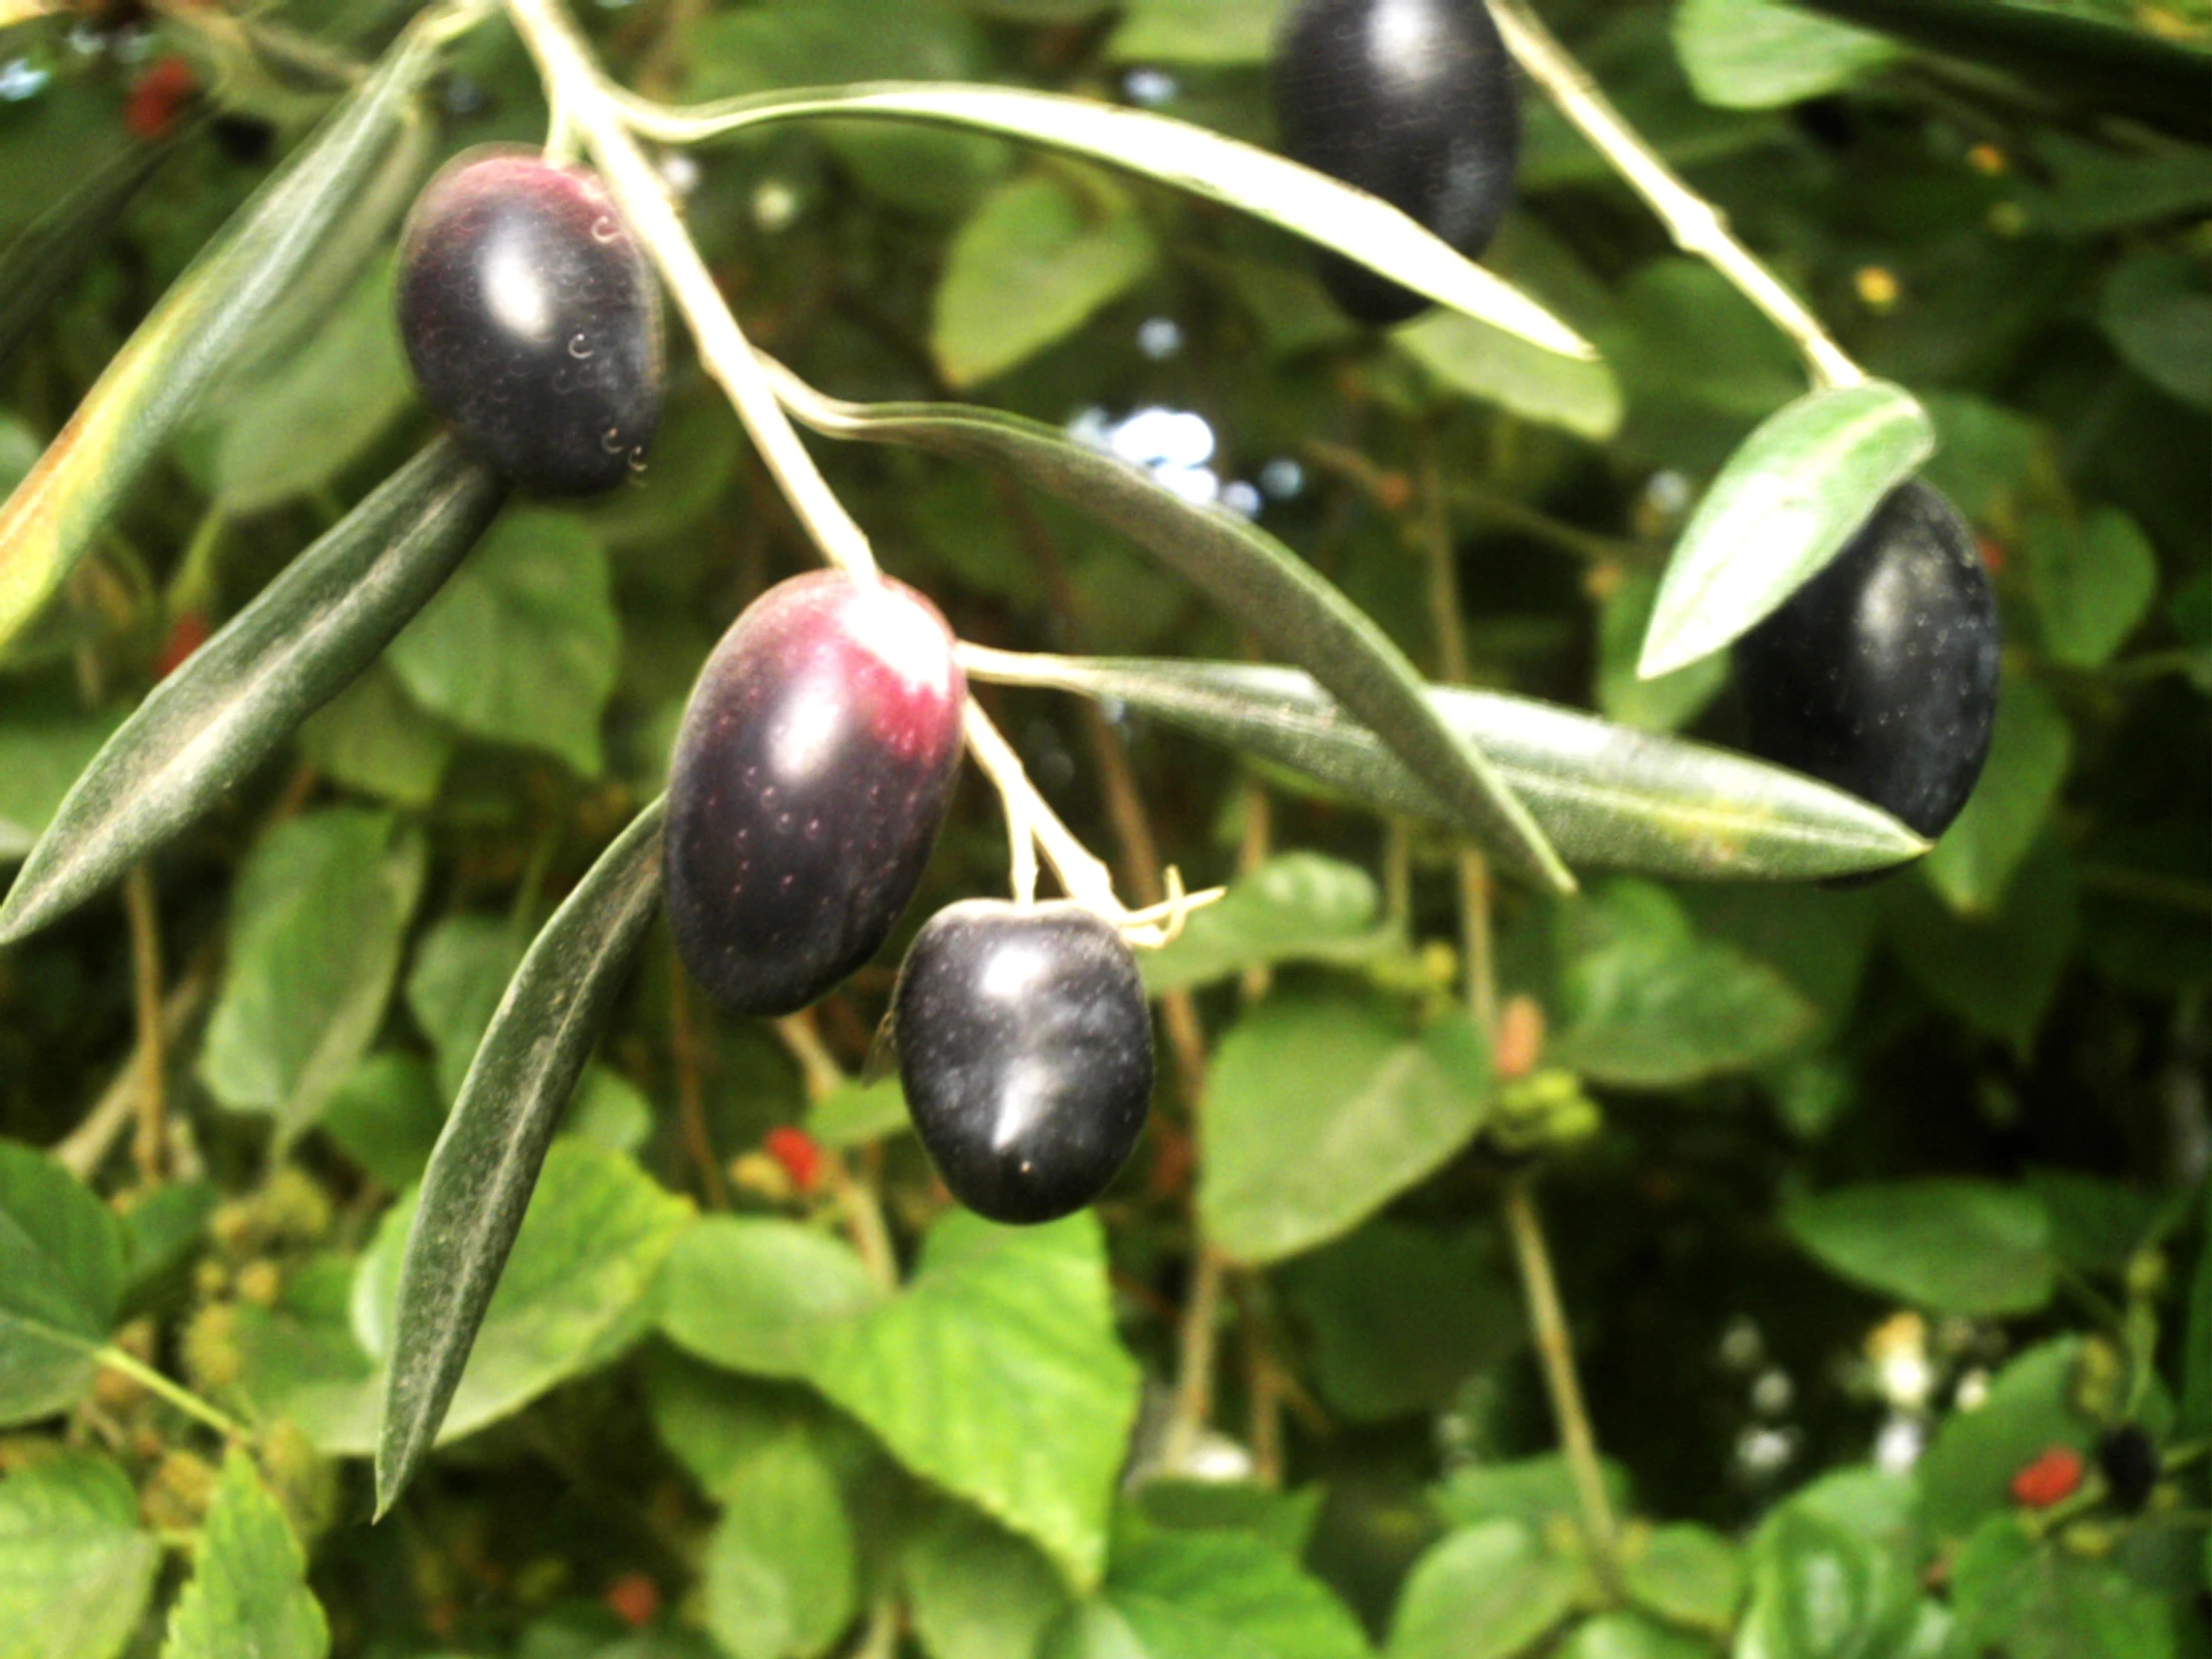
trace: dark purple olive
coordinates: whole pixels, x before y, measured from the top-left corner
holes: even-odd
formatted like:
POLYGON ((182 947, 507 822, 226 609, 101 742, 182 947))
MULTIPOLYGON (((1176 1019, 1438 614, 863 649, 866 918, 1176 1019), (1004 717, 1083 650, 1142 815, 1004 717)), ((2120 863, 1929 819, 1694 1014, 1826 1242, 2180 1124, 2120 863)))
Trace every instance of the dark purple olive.
POLYGON ((951 633, 935 607, 904 584, 824 572, 785 581, 759 597, 735 622, 705 664, 682 723, 672 763, 665 847, 666 893, 676 944, 691 974, 718 1004, 738 1014, 788 1014, 818 999, 875 953, 912 897, 948 807, 959 761, 965 688, 951 633))
POLYGON ((891 1008, 902 1087, 917 1132, 953 1197, 988 1219, 1009 1224, 1035 1224, 1065 1216, 1097 1199, 1127 1158, 1146 1120, 1153 1080, 1152 1032, 1145 994, 1130 948, 1110 924, 1081 906, 1065 901, 1029 906, 969 899, 938 912, 919 931, 900 971, 891 1008))
MULTIPOLYGON (((1285 153, 1301 163, 1387 201, 1470 259, 1486 249, 1511 199, 1518 155, 1520 113, 1511 62, 1484 0, 1306 0, 1291 12, 1278 42, 1273 98, 1285 153)), ((1319 274, 1341 306, 1357 320, 1380 324, 1403 320, 1426 308, 1428 300, 1333 253, 1322 255, 1319 274)))
POLYGON ((2161 1472, 2161 1458, 2155 1443, 2140 1425, 2129 1423, 2103 1434, 2097 1446, 2098 1463, 2114 1507, 2126 1514, 2137 1514, 2147 1505, 2161 1472))
POLYGON ((1936 836, 1954 821, 1974 788, 1988 751, 1998 694, 1999 630, 1993 596, 1972 535, 1943 495, 1916 479, 1890 494, 1838 557, 1736 645, 1735 665, 1752 753, 1850 792, 1882 808, 1925 836, 1936 836))
POLYGON ((423 393, 474 456, 531 491, 550 496, 583 496, 614 488, 641 466, 659 422, 665 372, 659 298, 650 270, 605 189, 592 173, 552 167, 535 155, 503 151, 465 155, 441 171, 419 196, 402 235, 397 309, 404 345, 423 393))

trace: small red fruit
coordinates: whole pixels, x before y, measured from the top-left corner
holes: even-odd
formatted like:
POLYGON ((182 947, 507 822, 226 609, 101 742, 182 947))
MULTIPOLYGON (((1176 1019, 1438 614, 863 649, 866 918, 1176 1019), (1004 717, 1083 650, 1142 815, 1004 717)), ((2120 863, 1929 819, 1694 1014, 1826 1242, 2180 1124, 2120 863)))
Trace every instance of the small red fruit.
POLYGON ((770 1130, 764 1141, 764 1150, 784 1171, 801 1192, 812 1192, 820 1175, 823 1158, 821 1146, 803 1130, 787 1125, 770 1130))
POLYGON ((630 1572, 611 1582, 603 1596, 604 1604, 633 1629, 643 1628, 657 1617, 661 1603, 661 1592, 654 1580, 642 1572, 630 1572))
POLYGON ((167 136, 181 110, 192 100, 198 89, 197 79, 189 63, 174 55, 158 59, 138 77, 130 92, 123 119, 126 130, 135 138, 150 141, 167 136))
POLYGON ((173 622, 157 659, 155 672, 157 681, 165 680, 188 660, 211 636, 211 623, 204 612, 194 609, 181 612, 173 622))
POLYGON ((2013 1476, 2009 1488, 2013 1500, 2024 1507, 2046 1508, 2069 1496, 2079 1488, 2084 1474, 2084 1460, 2075 1449, 2064 1446, 2050 1446, 2013 1476))

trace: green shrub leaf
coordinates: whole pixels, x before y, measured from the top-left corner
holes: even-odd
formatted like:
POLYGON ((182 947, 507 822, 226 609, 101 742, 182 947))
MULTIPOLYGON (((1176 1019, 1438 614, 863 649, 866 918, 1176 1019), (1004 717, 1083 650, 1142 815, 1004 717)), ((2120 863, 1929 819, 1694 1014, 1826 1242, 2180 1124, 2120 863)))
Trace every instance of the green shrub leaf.
POLYGON ((1797 1242, 1838 1274, 1870 1288, 1936 1313, 1978 1317, 2030 1313, 2046 1304, 2054 1290, 2056 1262, 2050 1249, 2048 1212, 2029 1192, 1993 1183, 1944 1179, 1853 1186, 1800 1199, 1785 1208, 1784 1223, 1797 1242))
POLYGON ((2035 1541, 2015 1515, 1992 1515, 1975 1528, 1958 1551, 1948 1581, 1960 1633, 1969 1649, 2003 1653, 2009 1659, 2169 1659, 2176 1652, 2175 1615, 2168 1601, 2113 1562, 2085 1558, 2049 1540, 2035 1541))
POLYGON ((727 1477, 728 1506, 708 1542, 704 1567, 707 1626, 733 1659, 812 1659, 828 1650, 851 1619, 857 1602, 855 1540, 835 1475, 810 1434, 796 1428, 780 1434, 736 1461, 727 1477))
POLYGON ((161 1564, 161 1544, 140 1526, 136 1493, 122 1470, 104 1458, 81 1452, 65 1452, 0 1480, 0 1652, 41 1655, 45 1659, 119 1659, 139 1625, 161 1564))
POLYGON ((1399 1599, 1385 1652, 1388 1659, 1503 1659, 1529 1648, 1562 1623, 1590 1589, 1587 1566, 1551 1553, 1529 1527, 1512 1520, 1492 1520, 1452 1533, 1426 1551, 1416 1563, 1399 1599))
POLYGON ((1678 55, 1694 89, 1704 101, 1724 108, 1762 109, 1795 103, 1845 88, 1899 56, 1895 45, 1883 37, 1807 14, 1775 0, 1683 0, 1674 13, 1673 34, 1678 55))
POLYGON ((2047 1448, 2068 1447, 2087 1457, 2097 1434, 2096 1424, 2073 1404, 2072 1387, 2082 1351, 2080 1339, 2064 1338, 2042 1344, 2019 1356, 1998 1373, 1981 1402, 1971 1410, 1955 1410, 1941 1422, 1918 1468, 1922 1524, 1936 1538, 1965 1536, 1986 1516, 2011 1510, 2010 1480, 2047 1448))
POLYGON ((125 1241, 113 1215, 62 1166, 24 1146, 0 1141, 0 1424, 29 1421, 73 1405, 93 1379, 92 1352, 107 1341, 122 1302, 125 1241))
POLYGON ((1041 1637, 1069 1606, 1067 1590, 1049 1562, 1033 1544, 957 1506, 948 1505, 907 1546, 901 1561, 915 1630, 931 1659, 1036 1659, 1041 1637))
POLYGON ((2072 762, 2070 726, 2049 695, 2035 682, 2016 676, 2005 685, 1998 706, 1989 755, 1980 778, 1960 815, 1938 840, 1924 866, 1928 879, 1953 909, 1972 917, 1996 911, 2015 873, 2042 833, 2072 762))
POLYGON ((197 1549, 194 1576, 173 1609, 161 1659, 324 1659, 330 1649, 324 1613, 305 1583, 306 1557, 276 1497, 263 1482, 248 1451, 236 1447, 227 1455, 197 1549))
POLYGON ((1162 949, 1143 952, 1139 960, 1147 990, 1153 995, 1223 979, 1250 967, 1289 961, 1355 963, 1403 946, 1403 939, 1382 923, 1380 895, 1372 876, 1362 868, 1308 851, 1281 854, 1235 880, 1223 900, 1191 914, 1179 935, 1162 949))
POLYGON ((804 1379, 837 1342, 838 1328, 864 1316, 884 1302, 853 1250, 833 1236, 793 1223, 756 1218, 712 1217, 690 1230, 675 1248, 663 1270, 658 1299, 660 1328, 681 1348, 716 1365, 759 1376, 804 1379))
POLYGON ((1272 1659, 1366 1659, 1372 1650, 1359 1624, 1331 1590, 1301 1569, 1295 1559, 1260 1537, 1227 1529, 1149 1532, 1117 1549, 1113 1570, 1100 1597, 1075 1609, 1045 1638, 1040 1659, 1213 1659, 1265 1655, 1272 1659))

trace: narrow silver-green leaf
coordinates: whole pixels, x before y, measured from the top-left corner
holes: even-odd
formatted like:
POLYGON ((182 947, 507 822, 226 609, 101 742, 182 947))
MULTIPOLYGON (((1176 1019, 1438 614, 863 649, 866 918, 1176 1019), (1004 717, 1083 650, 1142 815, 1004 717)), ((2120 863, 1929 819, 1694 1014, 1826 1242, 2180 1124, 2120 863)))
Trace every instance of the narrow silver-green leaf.
POLYGON ((824 117, 917 121, 1021 139, 1123 169, 1248 213, 1345 256, 1457 311, 1477 317, 1546 349, 1577 359, 1596 359, 1595 349, 1535 301, 1471 262, 1384 201, 1263 149, 1172 118, 1075 97, 986 85, 887 82, 769 93, 726 101, 680 114, 634 103, 633 120, 646 135, 686 142, 779 121, 824 117))
POLYGON ((426 1171, 400 1269, 389 1375, 375 1456, 377 1514, 386 1512, 429 1450, 449 1404, 519 1229, 556 1125, 618 995, 660 897, 663 803, 656 800, 611 845, 534 940, 495 1014, 426 1171))
MULTIPOLYGON (((1542 702, 1482 691, 1431 687, 1426 694, 1447 726, 1482 746, 1568 859, 1678 877, 1809 879, 1881 868, 1925 853, 1929 843, 1872 805, 1807 778, 1696 742, 1639 732, 1542 702)), ((1237 664, 1028 656, 969 649, 967 671, 977 680, 1053 688, 1116 702, 1266 763, 1288 769, 1384 814, 1440 821, 1444 815, 1434 796, 1305 673, 1237 664)))
POLYGON ((855 405, 827 398, 780 372, 778 386, 800 420, 831 436, 904 445, 1001 467, 1123 532, 1245 624, 1269 649, 1306 667, 1352 715, 1374 731, 1441 805, 1443 821, 1480 840, 1506 871, 1561 892, 1573 890, 1573 878, 1524 806, 1469 739, 1449 728, 1423 697, 1423 682, 1402 652, 1346 595, 1276 539, 1233 513, 1190 503, 1114 456, 1077 444, 1048 426, 997 411, 954 404, 855 405))
POLYGON ((1728 460, 1687 524, 1664 576, 1638 666, 1640 677, 1654 679, 1722 649, 1770 614, 1838 554, 1883 498, 1935 450, 1935 428, 1926 410, 1906 390, 1888 382, 1874 382, 1813 392, 1787 405, 1765 420, 1728 460))
POLYGON ((202 393, 285 297, 332 228, 376 174, 375 162, 400 129, 418 90, 434 69, 451 20, 440 7, 419 18, 371 74, 263 188, 170 289, 119 352, 40 459, 0 508, 0 645, 12 638, 62 583, 150 461, 159 453, 202 393))
POLYGON ((435 593, 496 515, 507 489, 442 437, 397 471, 301 555, 246 609, 163 683, 105 745, 71 790, 26 861, 0 912, 0 942, 23 937, 80 903, 192 822, 276 751, 303 721, 351 682, 435 593))

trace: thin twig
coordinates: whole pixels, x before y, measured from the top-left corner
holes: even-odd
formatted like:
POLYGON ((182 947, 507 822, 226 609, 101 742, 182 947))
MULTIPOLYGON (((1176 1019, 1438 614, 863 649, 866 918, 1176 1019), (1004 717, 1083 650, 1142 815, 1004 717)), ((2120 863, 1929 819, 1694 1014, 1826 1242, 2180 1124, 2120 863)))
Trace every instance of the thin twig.
POLYGON ((1228 1264, 1221 1251, 1202 1241, 1197 1251, 1179 1333, 1176 1388, 1169 1423, 1163 1441, 1161 1457, 1163 1468, 1172 1473, 1185 1468, 1195 1450, 1199 1436, 1212 1415, 1220 1299, 1228 1264))
MULTIPOLYGON (((844 1221, 846 1234, 871 1282, 881 1289, 895 1291, 899 1280, 897 1260, 882 1210, 879 1180, 872 1166, 855 1175, 839 1151, 824 1147, 822 1168, 844 1221)), ((772 1028, 800 1066, 809 1103, 818 1104, 849 1080, 823 1039, 812 1010, 772 1020, 772 1028)))
POLYGON ((109 1345, 92 1350, 92 1357, 96 1364, 131 1380, 179 1409, 229 1438, 242 1439, 247 1438, 247 1430, 242 1424, 199 1395, 117 1346, 109 1345))
MULTIPOLYGON (((89 1181, 96 1174, 124 1129, 134 1121, 143 1095, 143 1057, 135 1048, 112 1082, 70 1135, 52 1149, 52 1155, 81 1180, 89 1181)), ((175 1046, 206 1000, 210 975, 205 961, 187 973, 171 991, 163 1004, 160 1032, 165 1052, 175 1046)))
POLYGON ((149 867, 141 862, 129 871, 124 886, 132 949, 138 1071, 137 1128, 132 1152, 142 1180, 149 1186, 160 1183, 166 1161, 165 1145, 167 1043, 165 1039, 164 974, 156 892, 149 867))
POLYGON ((1489 0, 1490 8, 1509 50, 1565 117, 1652 208, 1682 251, 1706 260, 1800 348, 1817 386, 1838 387, 1861 383, 1867 376, 1828 334, 1816 316, 1731 233, 1721 212, 1690 189, 1615 110, 1600 89, 1523 0, 1489 0))

